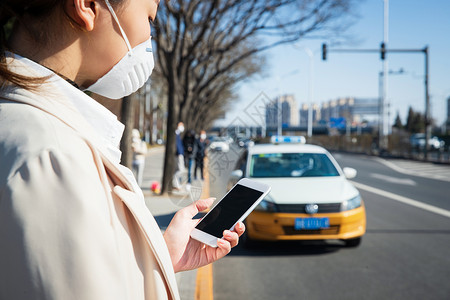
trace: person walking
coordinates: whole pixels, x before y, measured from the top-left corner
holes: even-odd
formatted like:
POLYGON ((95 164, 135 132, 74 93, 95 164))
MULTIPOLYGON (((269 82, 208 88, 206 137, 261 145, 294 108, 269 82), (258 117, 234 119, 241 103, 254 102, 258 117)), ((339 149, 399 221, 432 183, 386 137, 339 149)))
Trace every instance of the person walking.
POLYGON ((182 140, 181 135, 184 131, 185 130, 183 122, 179 122, 177 126, 177 128, 175 132, 176 136, 176 142, 175 165, 176 169, 175 170, 173 184, 173 188, 177 190, 180 190, 183 182, 183 175, 186 171, 184 154, 185 154, 184 150, 184 146, 182 140))
POLYGON ((140 134, 138 129, 132 129, 132 149, 133 153, 132 170, 135 177, 139 186, 142 186, 143 176, 145 164, 145 156, 148 152, 147 145, 141 138, 140 134))
POLYGON ((233 232, 227 230, 215 249, 189 238, 196 223, 194 216, 211 205, 214 199, 199 200, 176 213, 163 236, 157 223, 145 205, 144 196, 131 171, 120 164, 120 152, 118 148, 124 127, 111 112, 83 91, 87 90, 112 99, 120 99, 136 91, 147 81, 154 66, 149 21, 155 19, 159 0, 38 0, 2 0, 0 4, 0 158, 0 299, 129 300, 179 299, 175 272, 197 268, 213 262, 227 254, 238 242, 239 237, 244 231, 244 224, 239 224, 233 232), (15 20, 13 30, 6 41, 5 27, 15 20))
POLYGON ((188 176, 188 184, 191 184, 192 180, 192 169, 194 161, 195 151, 195 132, 192 130, 188 130, 186 134, 183 139, 183 144, 185 156, 185 164, 188 168, 187 172, 188 176))
POLYGON ((195 161, 194 176, 194 180, 197 179, 197 169, 199 169, 200 170, 201 180, 204 180, 204 160, 206 156, 207 138, 205 130, 201 130, 199 138, 196 139, 196 147, 195 161))

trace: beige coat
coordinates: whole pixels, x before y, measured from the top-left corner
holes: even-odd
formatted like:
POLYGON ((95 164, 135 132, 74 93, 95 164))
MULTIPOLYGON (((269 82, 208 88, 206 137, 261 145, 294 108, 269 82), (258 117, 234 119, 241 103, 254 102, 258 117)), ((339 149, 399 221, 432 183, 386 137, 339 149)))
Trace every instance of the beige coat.
MULTIPOLYGON (((21 89, 11 89, 6 94, 0 95, 0 299, 63 299, 102 300, 179 299, 175 277, 169 254, 159 227, 128 179, 125 175, 129 170, 111 162, 107 157, 107 152, 93 129, 76 109, 68 97, 60 88, 61 81, 53 80, 43 86, 38 95, 21 89)), ((19 61, 14 61, 15 66, 24 74, 36 74, 19 61)), ((81 96, 80 91, 74 89, 73 97, 81 96)))

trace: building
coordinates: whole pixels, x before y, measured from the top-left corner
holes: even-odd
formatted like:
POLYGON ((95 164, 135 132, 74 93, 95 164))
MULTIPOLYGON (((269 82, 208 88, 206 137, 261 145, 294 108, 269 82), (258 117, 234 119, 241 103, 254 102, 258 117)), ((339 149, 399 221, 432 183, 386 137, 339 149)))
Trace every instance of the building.
POLYGON ((298 126, 299 124, 298 105, 293 95, 285 95, 277 98, 270 103, 266 107, 266 127, 278 127, 278 104, 281 108, 281 121, 282 127, 291 127, 298 126))
MULTIPOLYGON (((302 104, 302 105, 299 111, 300 122, 299 125, 303 127, 308 125, 308 124, 309 104, 302 104)), ((312 122, 313 124, 317 123, 317 121, 321 120, 321 110, 319 105, 317 104, 312 104, 312 122)))
POLYGON ((334 118, 344 118, 352 123, 360 123, 365 120, 378 120, 380 113, 380 102, 378 98, 354 98, 351 97, 347 98, 343 98, 332 100, 322 104, 322 107, 320 113, 321 119, 328 122, 334 118))

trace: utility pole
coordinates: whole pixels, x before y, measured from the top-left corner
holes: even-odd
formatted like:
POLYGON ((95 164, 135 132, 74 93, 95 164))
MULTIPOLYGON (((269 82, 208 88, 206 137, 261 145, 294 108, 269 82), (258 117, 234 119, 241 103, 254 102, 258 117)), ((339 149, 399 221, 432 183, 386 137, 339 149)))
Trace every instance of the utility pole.
MULTIPOLYGON (((386 45, 382 42, 380 49, 327 49, 326 44, 323 44, 322 49, 323 53, 322 54, 323 61, 327 59, 327 53, 330 52, 357 53, 368 53, 379 52, 382 60, 385 60, 387 52, 394 53, 423 53, 425 57, 425 73, 424 78, 425 100, 425 122, 426 132, 425 132, 427 140, 424 153, 424 159, 427 160, 427 155, 429 151, 428 139, 431 137, 431 114, 430 110, 429 87, 429 47, 427 46, 422 49, 386 49, 386 45)), ((382 135, 386 132, 388 133, 388 129, 387 122, 385 127, 385 114, 386 110, 384 100, 381 106, 383 110, 382 115, 383 126, 382 135)), ((387 72, 383 69, 383 81, 386 82, 387 72)), ((382 101, 388 86, 386 83, 383 88, 383 94, 382 101)), ((387 134, 385 136, 387 139, 387 134)), ((387 145, 387 143, 383 145, 387 145)))
POLYGON ((388 76, 388 62, 387 58, 385 54, 385 49, 387 45, 389 37, 389 0, 384 0, 384 20, 383 33, 384 31, 383 37, 382 50, 383 70, 383 76, 382 109, 382 132, 380 132, 380 151, 388 150, 388 137, 389 133, 387 112, 388 112, 387 106, 388 76))
POLYGON ((312 108, 313 110, 313 82, 314 84, 313 78, 314 74, 313 73, 314 67, 313 63, 314 55, 312 51, 308 48, 304 49, 307 54, 309 58, 309 78, 308 99, 309 103, 308 108, 308 117, 307 130, 307 134, 308 138, 312 138, 313 117, 312 108))
POLYGON ((424 80, 425 88, 425 139, 424 156, 424 160, 428 160, 428 156, 429 148, 430 146, 428 142, 431 137, 431 129, 432 131, 431 124, 430 108, 429 89, 429 65, 428 46, 426 46, 423 50, 423 51, 425 55, 425 76, 424 80))
POLYGON ((276 101, 277 107, 277 134, 278 136, 282 136, 282 109, 281 98, 280 93, 277 97, 277 103, 276 101))

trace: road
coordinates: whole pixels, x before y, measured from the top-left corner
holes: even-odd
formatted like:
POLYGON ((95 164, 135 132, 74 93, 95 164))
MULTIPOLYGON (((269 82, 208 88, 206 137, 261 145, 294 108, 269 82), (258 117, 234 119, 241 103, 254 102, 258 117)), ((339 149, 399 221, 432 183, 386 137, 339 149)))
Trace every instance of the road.
MULTIPOLYGON (((333 154, 342 167, 353 167, 359 172, 354 182, 358 185, 367 209, 367 232, 358 248, 346 249, 340 241, 311 242, 266 243, 250 250, 238 245, 230 255, 214 264, 214 300, 241 299, 403 299, 450 299, 450 218, 448 214, 450 209, 450 184, 448 180, 450 173, 450 166, 435 166, 435 170, 428 168, 429 174, 441 173, 442 180, 432 178, 419 170, 409 169, 408 172, 396 172, 389 164, 374 157, 358 155, 333 154), (436 213, 425 209, 436 208, 436 213)), ((225 193, 226 182, 239 152, 234 146, 228 154, 210 153, 211 195, 219 197, 225 193)))

